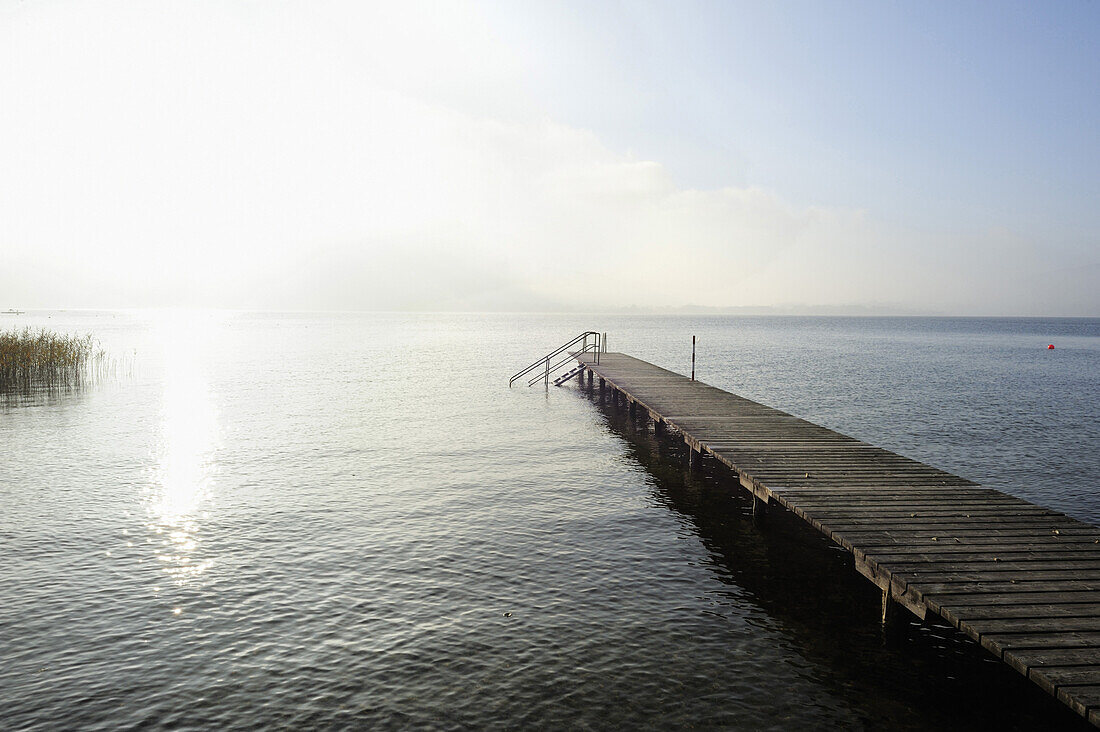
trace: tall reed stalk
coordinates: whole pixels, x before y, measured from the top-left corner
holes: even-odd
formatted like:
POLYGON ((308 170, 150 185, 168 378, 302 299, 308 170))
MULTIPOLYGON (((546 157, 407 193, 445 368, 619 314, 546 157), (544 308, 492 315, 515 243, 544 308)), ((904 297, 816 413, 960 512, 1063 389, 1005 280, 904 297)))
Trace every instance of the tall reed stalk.
POLYGON ((0 392, 6 392, 43 387, 65 387, 78 385, 95 374, 96 369, 105 361, 105 353, 92 336, 62 335, 43 329, 36 331, 28 327, 22 330, 0 331, 0 392))

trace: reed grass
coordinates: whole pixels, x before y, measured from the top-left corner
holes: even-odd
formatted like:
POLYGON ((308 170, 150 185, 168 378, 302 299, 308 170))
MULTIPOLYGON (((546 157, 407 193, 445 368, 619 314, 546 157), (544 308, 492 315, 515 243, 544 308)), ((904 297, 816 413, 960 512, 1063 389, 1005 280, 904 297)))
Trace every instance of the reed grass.
POLYGON ((43 328, 36 331, 28 327, 22 330, 0 331, 0 392, 5 392, 41 388, 56 388, 77 386, 95 376, 97 368, 105 362, 105 353, 92 336, 61 335, 43 328))

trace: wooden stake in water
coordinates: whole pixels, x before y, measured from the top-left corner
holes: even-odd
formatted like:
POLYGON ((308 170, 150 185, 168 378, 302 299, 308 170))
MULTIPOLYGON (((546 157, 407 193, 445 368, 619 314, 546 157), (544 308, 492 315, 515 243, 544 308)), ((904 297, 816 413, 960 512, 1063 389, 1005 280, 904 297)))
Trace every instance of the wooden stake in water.
POLYGON ((696 349, 696 337, 697 336, 693 335, 692 340, 692 359, 691 380, 694 381, 695 379, 695 371, 696 349))

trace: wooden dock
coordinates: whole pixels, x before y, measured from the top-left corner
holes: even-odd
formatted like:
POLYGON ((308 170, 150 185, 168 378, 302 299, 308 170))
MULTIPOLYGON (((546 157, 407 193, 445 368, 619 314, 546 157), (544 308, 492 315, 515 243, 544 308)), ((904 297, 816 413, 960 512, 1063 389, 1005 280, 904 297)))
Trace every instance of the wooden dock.
POLYGON ((623 354, 587 352, 575 357, 613 396, 650 415, 657 429, 676 428, 695 455, 709 454, 733 470, 760 509, 775 503, 796 514, 853 554, 856 568, 882 589, 884 620, 896 603, 923 619, 929 613, 938 615, 1095 725, 1100 727, 1100 529, 954 475, 623 354))

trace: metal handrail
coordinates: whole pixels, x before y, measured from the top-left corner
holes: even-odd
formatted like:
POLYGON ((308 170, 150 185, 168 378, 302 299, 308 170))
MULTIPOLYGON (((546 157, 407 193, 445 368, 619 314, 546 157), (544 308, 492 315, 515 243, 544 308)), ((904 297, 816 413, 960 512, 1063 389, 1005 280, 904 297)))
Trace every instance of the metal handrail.
POLYGON ((538 367, 543 366, 545 374, 536 378, 529 383, 530 386, 541 378, 549 384, 549 371, 555 369, 566 363, 574 357, 571 352, 566 359, 551 368, 550 364, 551 360, 557 357, 572 347, 583 341, 582 348, 576 353, 582 353, 594 348, 598 364, 599 360, 599 354, 601 350, 601 338, 599 333, 594 331, 587 331, 577 336, 552 352, 534 362, 511 377, 509 387, 517 380, 538 367), (589 345, 589 337, 593 337, 593 343, 589 345))
POLYGON ((546 361, 558 355, 581 340, 587 340, 587 336, 595 336, 596 343, 599 344, 599 333, 591 331, 585 331, 554 351, 538 359, 530 365, 514 375, 509 382, 513 382, 534 368, 542 364, 546 361))
POLYGON ((596 346, 586 344, 581 350, 570 352, 560 361, 552 365, 550 363, 550 359, 546 359, 541 363, 545 366, 542 374, 538 374, 527 383, 528 386, 532 386, 539 381, 545 381, 547 387, 548 387, 554 371, 570 363, 573 359, 578 357, 580 354, 592 351, 596 353, 596 361, 599 362, 599 351, 596 346))
MULTIPOLYGON (((571 352, 563 359, 554 365, 550 365, 548 370, 552 372, 569 363, 578 355, 587 351, 588 346, 580 351, 571 352)), ((545 378, 545 374, 538 374, 526 385, 531 386, 535 383, 545 378)))

